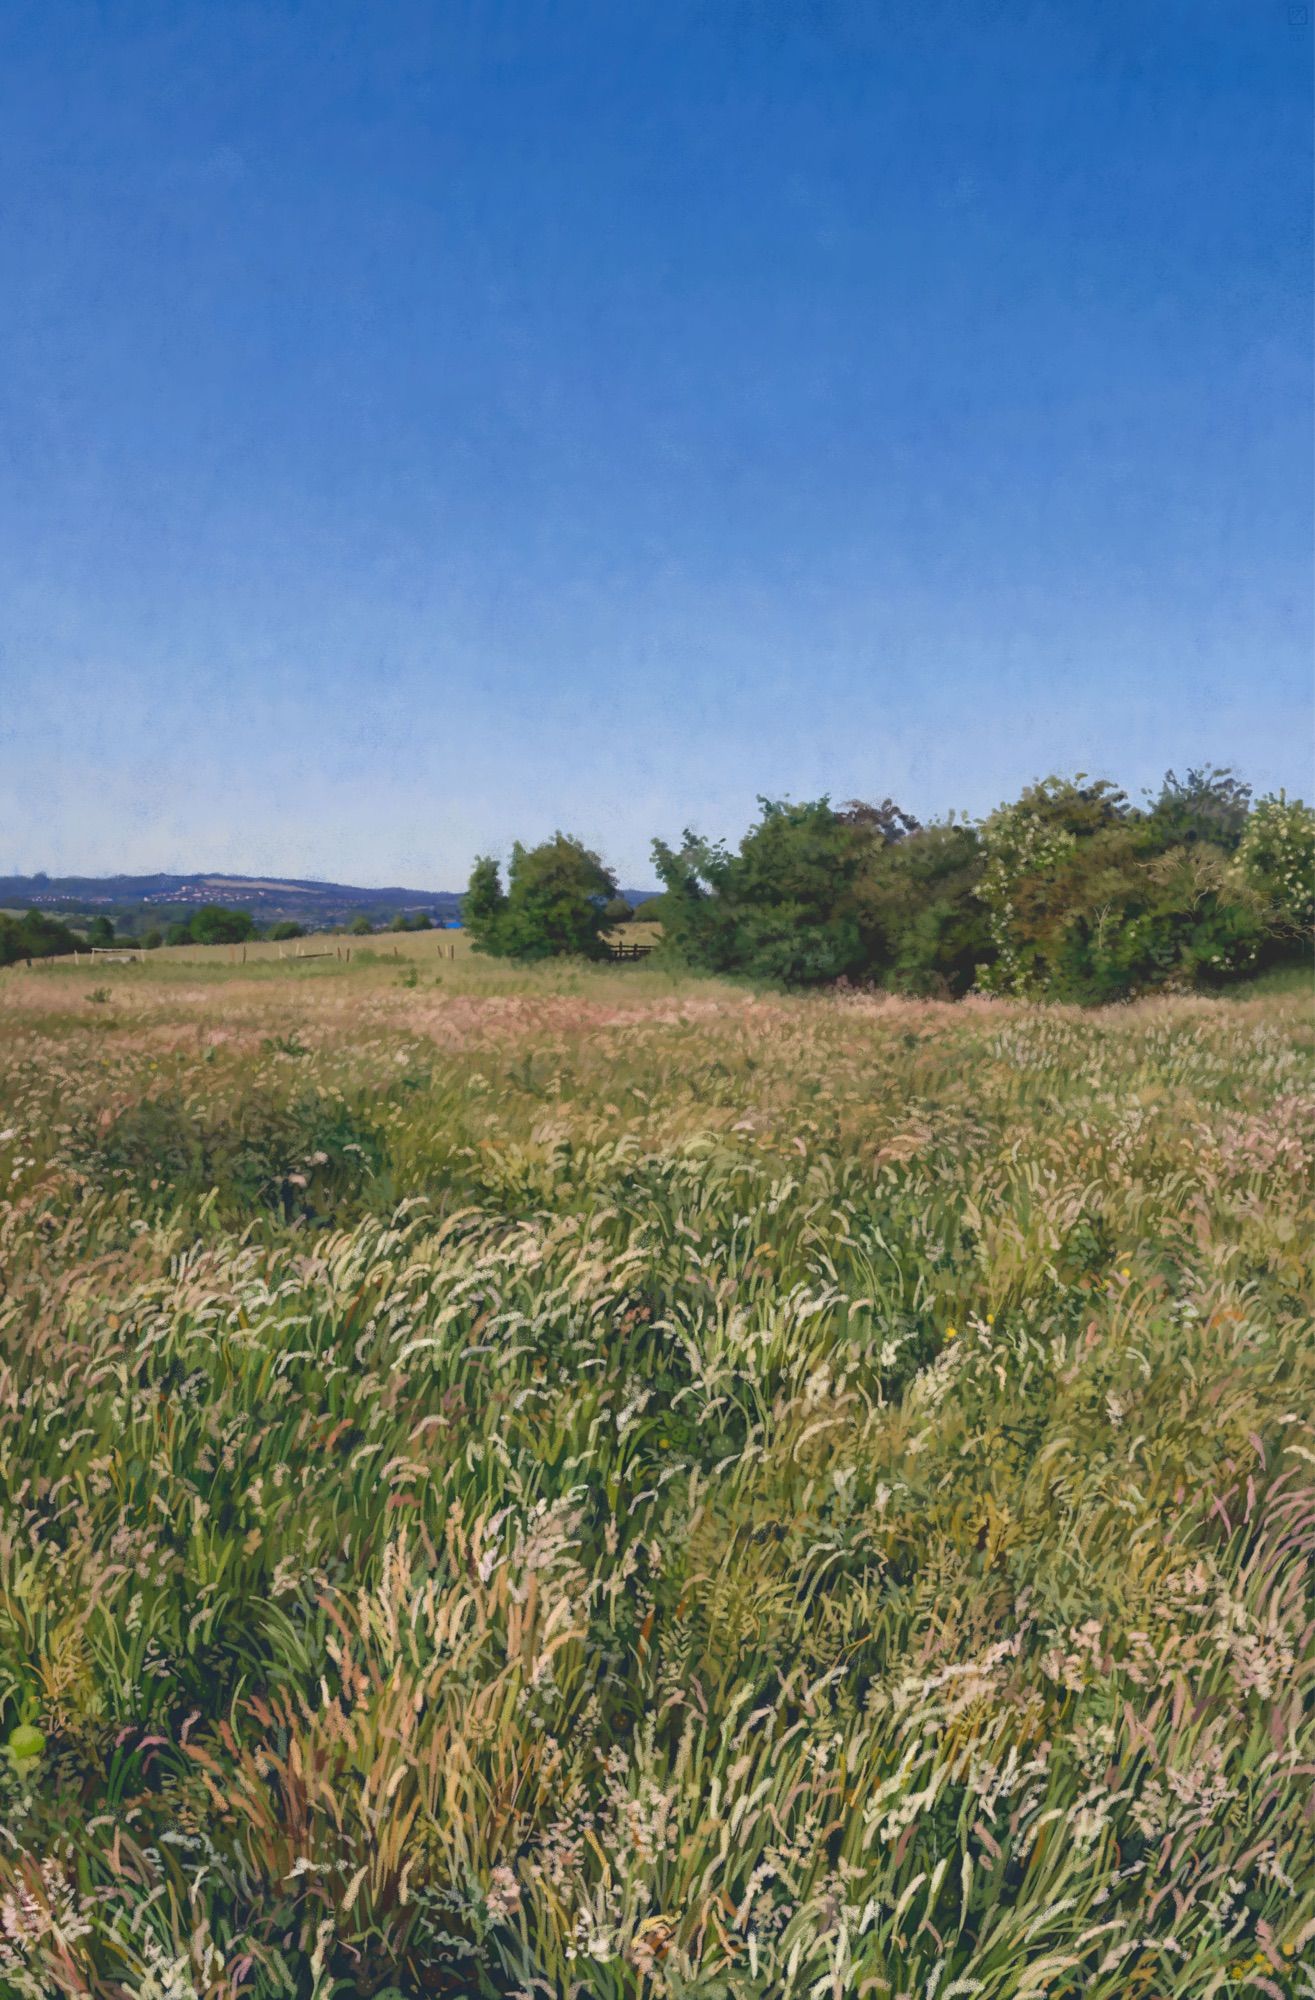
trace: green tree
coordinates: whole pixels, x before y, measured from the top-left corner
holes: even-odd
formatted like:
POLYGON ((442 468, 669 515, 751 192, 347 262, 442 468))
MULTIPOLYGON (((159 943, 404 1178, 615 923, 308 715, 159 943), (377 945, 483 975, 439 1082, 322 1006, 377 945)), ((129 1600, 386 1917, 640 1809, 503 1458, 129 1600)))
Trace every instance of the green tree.
POLYGON ((1109 781, 1047 779, 989 817, 981 831, 986 860, 983 890, 996 960, 980 972, 980 984, 1019 994, 1096 1003, 1227 978, 1257 962, 1266 927, 1258 898, 1240 892, 1241 870, 1228 859, 1247 792, 1230 774, 1206 771, 1180 783, 1171 772, 1149 813, 1137 812, 1109 781))
POLYGON ((1240 842, 1232 874, 1237 891, 1251 898, 1268 936, 1281 944, 1297 944, 1309 952, 1315 919, 1315 811, 1299 800, 1288 800, 1284 792, 1259 799, 1240 842))
POLYGON ((888 800, 875 808, 856 801, 838 812, 827 799, 796 805, 760 798, 760 817, 733 854, 687 830, 679 850, 655 841, 654 860, 661 881, 664 943, 687 964, 708 971, 742 973, 795 986, 872 975, 873 951, 856 891, 863 869, 876 851, 904 840, 915 824, 888 800))
POLYGON ((360 937, 373 935, 373 927, 368 918, 362 913, 353 918, 347 927, 347 934, 353 936, 360 937))
POLYGON ((164 944, 164 934, 158 926, 151 926, 142 933, 140 941, 143 950, 157 950, 164 944))
POLYGON ((88 946, 95 948, 110 948, 115 942, 113 920, 105 914, 96 914, 89 922, 87 934, 88 946))
POLYGON ((895 990, 916 995, 951 997, 967 992, 992 950, 986 907, 981 897, 984 862, 981 841, 974 826, 946 821, 916 829, 907 837, 885 841, 871 849, 860 867, 855 893, 870 972, 895 990))
POLYGON ((502 955, 501 926, 507 907, 507 898, 502 884, 498 862, 491 857, 478 857, 474 864, 462 907, 463 923, 470 935, 474 949, 492 955, 502 955))
POLYGON ((188 925, 189 941, 204 945, 241 943, 250 940, 255 934, 255 922, 250 912, 217 905, 204 905, 193 914, 188 925))
POLYGON ((1251 789, 1230 769, 1208 766, 1189 770, 1182 780, 1169 770, 1147 817, 1147 830, 1153 843, 1166 849, 1181 844, 1204 843, 1230 853, 1238 847, 1248 822, 1251 789))
POLYGON ((560 833, 531 849, 515 844, 504 893, 497 863, 486 856, 476 861, 464 903, 464 921, 477 951, 529 961, 565 955, 599 959, 608 956, 606 907, 617 892, 616 880, 597 855, 573 837, 560 833))
POLYGON ((306 935, 304 926, 293 920, 280 920, 271 927, 268 935, 272 941, 285 941, 302 937, 306 935))
POLYGON ((82 941, 61 921, 32 907, 21 917, 0 914, 0 966, 31 959, 72 954, 82 941))
POLYGON ((633 920, 635 913, 634 908, 624 896, 618 894, 609 900, 603 912, 604 920, 609 927, 627 924, 633 920))

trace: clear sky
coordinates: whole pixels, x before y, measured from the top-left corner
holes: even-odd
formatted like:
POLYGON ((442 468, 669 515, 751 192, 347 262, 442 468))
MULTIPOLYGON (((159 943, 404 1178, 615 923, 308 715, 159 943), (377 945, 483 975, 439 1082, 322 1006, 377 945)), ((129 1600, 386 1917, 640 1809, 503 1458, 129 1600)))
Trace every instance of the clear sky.
POLYGON ((0 871, 210 868, 460 887, 474 854, 564 827, 596 843, 631 885, 651 882, 651 835, 739 835, 757 796, 895 796, 918 814, 983 810, 1049 770, 1109 773, 1137 792, 1170 765, 1233 761, 1259 787, 1312 792, 1311 12, 1282 0, 699 0, 323 0, 5 1, 0 29, 0 871))

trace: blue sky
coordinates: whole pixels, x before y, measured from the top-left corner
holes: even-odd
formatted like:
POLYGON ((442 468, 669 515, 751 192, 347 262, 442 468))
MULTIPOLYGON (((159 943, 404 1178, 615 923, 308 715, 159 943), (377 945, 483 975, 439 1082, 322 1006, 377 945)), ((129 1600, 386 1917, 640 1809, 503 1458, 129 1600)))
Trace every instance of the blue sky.
POLYGON ((203 867, 457 887, 475 854, 565 827, 597 844, 629 883, 648 883, 651 835, 740 833, 757 796, 895 796, 916 812, 982 811, 1049 770, 1108 772, 1136 791, 1171 765, 1233 760, 1257 786, 1311 792, 1311 10, 1269 0, 928 0, 918 7, 843 0, 559 0, 9 4, 0 32, 0 871, 203 867))

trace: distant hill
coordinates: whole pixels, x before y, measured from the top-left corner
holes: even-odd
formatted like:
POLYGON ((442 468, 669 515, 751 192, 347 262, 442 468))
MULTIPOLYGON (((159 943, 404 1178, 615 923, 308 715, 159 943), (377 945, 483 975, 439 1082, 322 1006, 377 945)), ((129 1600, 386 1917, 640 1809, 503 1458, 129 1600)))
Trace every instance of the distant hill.
POLYGON ((37 875, 0 877, 0 906, 41 909, 70 914, 101 911, 166 913, 212 903, 249 911, 261 922, 290 920, 318 927, 332 926, 364 913, 373 919, 426 910, 437 922, 457 919, 462 898, 458 892, 392 887, 368 888, 339 883, 268 877, 250 878, 225 872, 194 874, 121 875, 106 877, 37 875))
MULTIPOLYGON (((211 873, 92 876, 0 876, 0 908, 24 910, 34 907, 72 917, 104 911, 126 919, 149 912, 161 918, 208 903, 247 910, 262 924, 291 920, 312 928, 330 928, 363 914, 373 922, 387 921, 397 914, 427 912, 436 923, 457 921, 460 915, 462 892, 395 887, 363 887, 341 883, 270 877, 251 878, 224 872, 211 873)), ((623 891, 632 903, 642 902, 656 891, 623 891)))

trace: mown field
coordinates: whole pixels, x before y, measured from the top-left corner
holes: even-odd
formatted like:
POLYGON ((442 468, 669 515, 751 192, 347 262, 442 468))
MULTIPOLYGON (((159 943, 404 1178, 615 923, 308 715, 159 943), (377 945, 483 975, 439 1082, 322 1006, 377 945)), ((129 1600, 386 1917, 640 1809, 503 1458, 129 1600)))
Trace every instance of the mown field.
POLYGON ((764 996, 638 968, 527 973, 434 952, 408 961, 11 970, 0 986, 0 1742, 0 1995, 231 1996, 906 1996, 906 2000, 1170 2000, 1315 1993, 1315 1357, 1312 1334, 1315 1018, 1308 994, 1150 1002, 1107 1012, 764 996))

